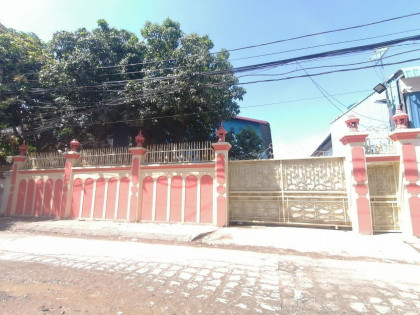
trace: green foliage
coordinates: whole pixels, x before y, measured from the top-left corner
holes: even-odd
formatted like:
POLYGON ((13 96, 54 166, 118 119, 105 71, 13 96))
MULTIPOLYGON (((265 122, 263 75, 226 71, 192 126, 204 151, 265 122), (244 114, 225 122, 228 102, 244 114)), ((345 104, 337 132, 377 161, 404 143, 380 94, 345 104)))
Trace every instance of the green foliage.
POLYGON ((7 28, 0 24, 0 127, 3 131, 0 139, 1 155, 10 155, 15 154, 17 149, 13 142, 12 137, 21 138, 26 138, 30 142, 35 142, 36 139, 31 131, 34 123, 40 112, 38 106, 44 99, 44 95, 33 95, 32 90, 40 87, 38 80, 38 73, 43 65, 49 58, 45 45, 36 35, 29 33, 18 32, 12 29, 7 28))
POLYGON ((255 130, 252 126, 247 126, 249 127, 243 129, 238 133, 236 134, 232 127, 227 135, 226 141, 230 143, 233 146, 229 152, 229 158, 233 160, 240 159, 262 159, 265 152, 264 143, 255 130))
POLYGON ((124 104, 123 90, 118 82, 140 77, 142 75, 129 73, 141 71, 141 66, 131 64, 143 63, 145 47, 134 34, 125 30, 118 30, 110 27, 105 20, 98 20, 98 28, 89 33, 84 27, 74 32, 56 32, 48 46, 55 58, 45 65, 40 73, 40 79, 44 87, 48 88, 56 106, 60 109, 59 114, 60 118, 56 121, 57 129, 66 128, 65 132, 60 131, 56 137, 67 135, 62 138, 68 140, 72 137, 76 137, 87 147, 107 145, 107 138, 112 136, 115 126, 106 122, 121 121, 129 118, 125 112, 128 105, 124 104), (95 124, 102 121, 103 125, 95 124))
POLYGON ((51 41, 46 45, 34 35, 15 31, 0 25, 0 103, 1 127, 11 131, 3 140, 2 153, 11 154, 13 149, 7 141, 11 133, 26 140, 28 144, 36 147, 38 151, 62 148, 75 136, 86 147, 106 146, 110 138, 128 140, 127 136, 134 137, 141 126, 149 143, 208 139, 219 123, 239 113, 238 100, 242 100, 245 90, 237 86, 238 81, 231 71, 228 52, 210 53, 214 43, 206 35, 184 34, 177 22, 167 19, 161 24, 146 23, 141 31, 144 41, 131 32, 110 27, 106 20, 100 19, 97 27, 91 31, 81 28, 73 32, 62 31, 55 33, 51 41))
POLYGON ((208 36, 200 36, 194 33, 187 35, 181 31, 179 23, 167 19, 160 25, 147 22, 141 32, 146 41, 146 61, 161 61, 145 64, 145 73, 143 81, 130 84, 125 88, 134 103, 133 116, 144 118, 145 136, 155 142, 170 141, 201 140, 208 139, 210 134, 216 129, 220 121, 229 119, 239 113, 239 107, 236 101, 241 100, 245 93, 244 89, 236 86, 238 79, 229 71, 232 67, 228 60, 229 56, 228 52, 224 51, 214 54, 210 52, 214 45, 208 36), (170 118, 157 120, 149 119, 157 116, 170 118), (145 91, 157 91, 149 95, 145 91), (209 72, 213 75, 202 75, 209 72))

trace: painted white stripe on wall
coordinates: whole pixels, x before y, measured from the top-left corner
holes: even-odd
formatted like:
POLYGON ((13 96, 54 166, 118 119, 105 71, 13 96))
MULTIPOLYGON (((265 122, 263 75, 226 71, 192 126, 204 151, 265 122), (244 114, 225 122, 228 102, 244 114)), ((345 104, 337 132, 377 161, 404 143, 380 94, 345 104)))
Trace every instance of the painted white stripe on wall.
MULTIPOLYGON (((23 198, 24 198, 22 207, 23 207, 22 211, 22 215, 25 215, 26 203, 26 196, 28 192, 29 180, 24 179, 26 180, 26 185, 24 194, 23 198)), ((18 192, 19 194, 19 190, 18 188, 18 192)), ((19 184, 20 186, 20 181, 19 184)))
POLYGON ((167 193, 167 206, 166 217, 166 221, 169 222, 170 218, 170 207, 171 189, 172 177, 170 177, 168 178, 167 193))
POLYGON ((92 197, 90 213, 90 217, 92 220, 93 216, 94 207, 96 196, 96 190, 97 180, 94 180, 92 177, 93 182, 92 197))
POLYGON ((133 184, 132 186, 131 175, 129 178, 128 192, 127 195, 128 200, 127 204, 126 219, 127 220, 129 220, 131 207, 131 198, 133 194, 132 191, 133 184))
MULTIPOLYGON (((78 218, 81 218, 81 214, 82 210, 84 197, 85 185, 85 181, 82 179, 81 178, 82 182, 82 187, 80 201, 78 212, 78 218)), ((73 183, 74 185, 74 182, 73 183)))
POLYGON ((201 192, 201 177, 198 177, 197 175, 197 196, 196 201, 197 199, 196 208, 196 223, 199 223, 200 221, 200 211, 201 195, 200 190, 201 192))
POLYGON ((184 222, 185 210, 185 202, 186 184, 186 177, 182 176, 182 197, 181 214, 181 222, 184 222))
POLYGON ((49 208, 49 216, 52 216, 52 207, 54 199, 55 192, 56 180, 57 179, 51 179, 53 184, 52 187, 50 203, 49 208))
MULTIPOLYGON (((31 215, 35 214, 34 213, 35 202, 36 190, 36 183, 37 181, 33 178, 31 178, 35 180, 34 190, 31 202, 30 204, 32 205, 31 211, 31 215)), ((63 182, 63 188, 64 186, 64 180, 63 182)), ((60 205, 61 207, 61 199, 60 201, 60 205)), ((63 198, 64 194, 64 192, 62 196, 63 198)), ((60 207, 60 212, 61 212, 61 208, 60 207)), ((29 181, 28 182, 29 184, 29 181)))
POLYGON ((213 205, 212 218, 212 222, 213 224, 217 224, 217 184, 217 176, 216 176, 214 177, 213 178, 213 205))
POLYGON ((120 178, 117 179, 117 180, 116 197, 114 213, 114 219, 117 219, 117 215, 119 203, 120 186, 120 178))
POLYGON ((153 192, 152 209, 152 221, 155 221, 156 219, 156 203, 157 185, 157 178, 155 179, 154 177, 153 182, 153 192))
POLYGON ((105 215, 107 203, 108 189, 108 183, 109 179, 105 179, 104 195, 104 199, 102 211, 102 219, 105 219, 105 215))

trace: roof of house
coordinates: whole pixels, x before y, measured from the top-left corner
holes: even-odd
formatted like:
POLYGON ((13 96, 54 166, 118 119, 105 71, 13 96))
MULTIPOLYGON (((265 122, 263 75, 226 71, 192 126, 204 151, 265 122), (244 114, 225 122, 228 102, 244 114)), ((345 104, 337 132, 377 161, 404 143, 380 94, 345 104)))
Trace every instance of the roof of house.
MULTIPOLYGON (((402 75, 407 78, 418 77, 420 76, 420 66, 412 66, 414 67, 409 67, 400 69, 391 75, 385 82, 385 83, 389 83, 394 80, 398 78, 402 75)), ((350 106, 349 106, 347 110, 335 118, 332 122, 334 122, 356 108, 359 105, 374 94, 377 93, 373 91, 373 92, 368 95, 364 98, 350 106)))
POLYGON ((372 92, 367 96, 359 101, 355 103, 349 107, 343 112, 334 119, 331 123, 335 122, 336 121, 347 114, 351 111, 353 110, 367 99, 376 93, 377 92, 372 92))
POLYGON ((239 116, 235 116, 235 117, 232 118, 235 119, 236 119, 245 121, 258 123, 263 124, 269 125, 269 122, 261 120, 260 120, 249 118, 239 116))
POLYGON ((311 155, 312 156, 318 151, 320 151, 324 145, 325 146, 330 140, 331 142, 331 134, 329 131, 327 135, 324 139, 317 147, 313 152, 311 155))

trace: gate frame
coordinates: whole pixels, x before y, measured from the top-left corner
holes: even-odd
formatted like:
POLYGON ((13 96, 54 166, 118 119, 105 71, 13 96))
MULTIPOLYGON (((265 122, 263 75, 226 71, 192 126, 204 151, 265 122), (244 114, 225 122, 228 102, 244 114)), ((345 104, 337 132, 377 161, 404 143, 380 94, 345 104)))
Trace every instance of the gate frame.
POLYGON ((370 195, 371 200, 372 220, 372 226, 373 232, 401 232, 401 209, 400 190, 399 171, 400 167, 399 162, 400 157, 397 155, 383 155, 379 156, 366 156, 367 168, 367 173, 369 178, 369 166, 379 166, 385 163, 387 165, 391 165, 393 169, 394 177, 395 193, 395 201, 397 209, 398 215, 398 229, 379 229, 375 228, 375 210, 372 204, 376 203, 380 203, 382 201, 372 201, 372 199, 377 198, 390 198, 388 197, 382 197, 379 195, 370 195))
POLYGON ((345 145, 345 152, 346 174, 349 199, 349 207, 352 224, 353 232, 360 234, 370 235, 373 234, 372 221, 372 213, 370 205, 369 189, 367 176, 366 161, 364 146, 365 141, 368 135, 367 133, 360 133, 358 130, 359 119, 352 114, 345 122, 350 132, 339 140, 345 145))

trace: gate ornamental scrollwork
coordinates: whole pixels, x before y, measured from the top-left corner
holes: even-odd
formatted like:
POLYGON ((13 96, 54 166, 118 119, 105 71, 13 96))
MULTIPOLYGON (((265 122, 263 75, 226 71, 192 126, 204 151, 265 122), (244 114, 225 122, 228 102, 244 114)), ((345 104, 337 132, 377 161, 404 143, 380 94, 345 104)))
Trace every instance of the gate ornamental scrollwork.
POLYGON ((283 163, 283 187, 285 191, 345 191, 345 180, 342 162, 331 160, 333 161, 324 161, 303 160, 299 161, 288 161, 283 163))

